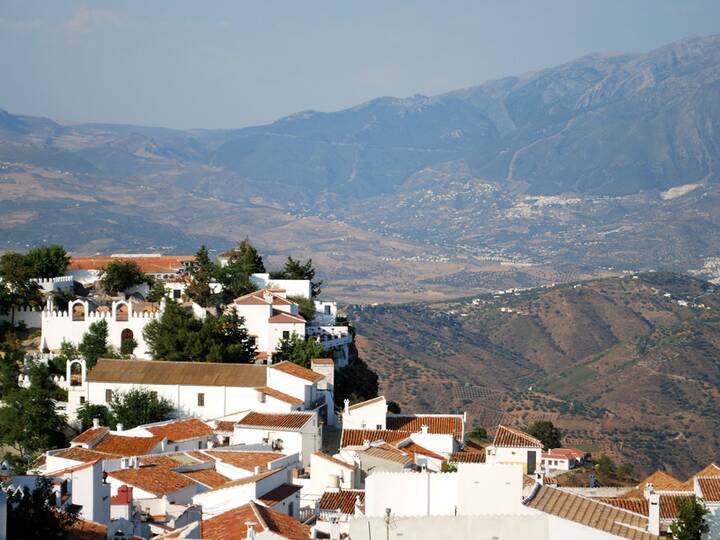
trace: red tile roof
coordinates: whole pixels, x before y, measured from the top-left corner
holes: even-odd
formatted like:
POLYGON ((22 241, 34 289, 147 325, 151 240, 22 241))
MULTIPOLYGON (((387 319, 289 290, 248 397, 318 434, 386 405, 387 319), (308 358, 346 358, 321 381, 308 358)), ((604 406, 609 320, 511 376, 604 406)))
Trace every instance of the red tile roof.
POLYGON ((304 401, 288 394, 279 391, 266 386, 257 388, 256 390, 266 395, 278 400, 288 403, 292 405, 299 405, 305 402, 304 401))
POLYGON ((384 445, 382 446, 372 446, 361 451, 360 454, 397 463, 404 465, 408 465, 414 462, 409 454, 403 451, 389 445, 384 445))
POLYGON ((200 469, 202 470, 183 472, 182 474, 188 477, 195 482, 204 485, 211 489, 217 488, 232 480, 213 469, 200 469))
POLYGON ((308 412, 278 413, 262 413, 253 411, 237 422, 237 425, 244 428, 266 428, 295 431, 301 429, 314 417, 314 413, 308 412))
POLYGON ((703 498, 705 502, 716 503, 720 502, 720 477, 702 477, 698 479, 698 484, 703 498))
POLYGON ((322 365, 334 365, 335 361, 331 358, 316 358, 311 360, 311 364, 322 365))
POLYGON ((684 483, 664 471, 657 470, 645 479, 634 489, 624 495, 625 498, 642 497, 647 484, 652 484, 655 491, 660 492, 675 492, 692 491, 692 486, 688 489, 684 483))
POLYGON ((84 444, 89 443, 99 438, 105 434, 109 431, 108 427, 101 426, 96 428, 91 428, 83 432, 70 441, 71 444, 84 444))
POLYGON ((499 424, 494 440, 493 445, 497 447, 511 447, 534 448, 543 448, 542 442, 536 438, 520 430, 499 424))
POLYGON ((384 396, 380 396, 375 398, 374 398, 358 403, 349 406, 349 410, 354 410, 362 408, 366 406, 386 401, 384 396))
POLYGON ((581 450, 568 448, 554 448, 556 449, 551 449, 547 452, 542 453, 542 458, 555 459, 564 459, 571 460, 569 459, 582 460, 588 453, 581 450))
POLYGON ((269 463, 285 457, 284 454, 277 452, 254 452, 209 450, 204 453, 211 457, 235 467, 252 472, 254 471, 255 467, 261 467, 262 470, 267 470, 269 463))
POLYGON ((116 479, 130 486, 132 486, 157 496, 175 492, 193 484, 191 479, 183 475, 161 466, 148 466, 142 467, 118 470, 106 473, 108 476, 116 479))
POLYGON ((375 442, 376 441, 384 441, 391 444, 395 444, 411 437, 411 431, 383 430, 357 429, 343 429, 341 437, 341 448, 352 446, 363 446, 365 441, 375 442))
POLYGON ((451 434, 456 440, 461 440, 463 436, 463 418, 459 415, 388 415, 386 425, 388 430, 401 430, 419 433, 423 425, 428 425, 428 433, 435 434, 451 434))
POLYGON ((234 299, 233 303, 239 305, 293 305, 295 303, 268 289, 260 289, 262 290, 255 291, 234 299), (269 293, 269 302, 265 297, 265 293, 269 293))
POLYGON ((296 493, 302 489, 302 486, 284 483, 277 487, 266 493, 259 498, 260 501, 269 506, 273 506, 273 505, 283 501, 296 493))
POLYGON ((233 432, 236 421, 232 420, 234 421, 217 421, 216 424, 216 431, 223 432, 233 432))
POLYGON ((204 422, 198 419, 192 418, 173 421, 162 425, 153 426, 145 428, 155 435, 161 437, 165 437, 171 442, 179 442, 202 437, 209 437, 213 435, 213 429, 204 422))
POLYGON ((184 268, 185 264, 195 260, 195 256, 187 255, 182 255, 178 256, 153 256, 121 257, 100 256, 90 257, 71 257, 67 270, 98 270, 105 269, 110 262, 125 261, 132 261, 136 262, 142 271, 148 273, 174 273, 184 268))
POLYGON ((317 382, 324 378, 324 375, 318 373, 293 363, 286 361, 285 361, 272 365, 271 368, 293 376, 307 380, 311 382, 317 382))
POLYGON ((360 490, 348 489, 350 490, 330 491, 324 492, 318 504, 319 511, 335 511, 339 510, 342 514, 354 515, 357 497, 359 497, 361 507, 364 507, 365 501, 365 490, 360 490))
POLYGON ((348 469, 354 470, 355 466, 332 456, 324 452, 319 451, 312 454, 330 462, 348 469))
POLYGON ((86 462, 94 461, 100 459, 116 459, 122 456, 116 454, 101 452, 99 452, 93 449, 86 449, 82 447, 71 447, 71 448, 55 453, 53 456, 71 460, 86 462))
POLYGON ((450 459, 451 462, 460 463, 485 463, 485 452, 470 451, 466 451, 462 450, 461 451, 455 452, 451 454, 450 459))
POLYGON ((102 441, 93 448, 93 450, 103 452, 122 455, 127 457, 143 455, 149 453, 159 445, 164 438, 160 436, 146 437, 138 437, 109 434, 104 437, 102 441))
POLYGON ((299 315, 294 315, 284 312, 276 310, 273 310, 273 314, 268 320, 269 323, 280 324, 299 324, 308 322, 301 316, 299 315))
POLYGON ((413 442, 411 442, 404 446, 399 447, 399 449, 406 453, 411 454, 416 461, 417 455, 421 455, 444 461, 447 459, 443 456, 419 445, 413 442))
POLYGON ((65 474, 71 473, 85 469, 90 467, 99 461, 96 460, 92 461, 86 462, 63 468, 58 470, 50 471, 46 471, 42 474, 45 476, 61 476, 65 474))
POLYGON ((301 523, 286 515, 263 506, 251 502, 245 505, 223 513, 202 522, 202 536, 204 540, 234 540, 245 538, 247 534, 247 522, 254 522, 256 533, 270 531, 287 540, 308 540, 310 536, 310 527, 301 523))
MULTIPOLYGON (((613 498, 598 498, 604 503, 636 513, 647 516, 649 512, 648 500, 643 497, 635 497, 631 498, 625 497, 615 497, 613 498)), ((660 495, 660 519, 669 521, 677 518, 677 513, 680 503, 689 497, 685 496, 660 495)))

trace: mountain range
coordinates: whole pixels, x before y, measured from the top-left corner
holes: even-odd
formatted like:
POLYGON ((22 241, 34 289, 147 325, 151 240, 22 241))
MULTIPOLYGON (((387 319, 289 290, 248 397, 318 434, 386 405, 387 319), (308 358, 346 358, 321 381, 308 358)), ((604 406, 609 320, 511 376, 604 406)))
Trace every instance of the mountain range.
POLYGON ((470 276, 478 289, 539 284, 621 270, 661 268, 695 272, 707 278, 720 278, 720 183, 720 35, 686 39, 645 54, 595 54, 549 69, 436 96, 382 97, 340 112, 301 112, 266 125, 233 130, 177 130, 127 125, 75 124, 0 112, 0 230, 4 233, 0 249, 20 249, 38 242, 60 242, 79 254, 109 251, 194 251, 201 241, 218 250, 249 234, 269 256, 294 250, 298 256, 310 240, 323 277, 338 284, 335 292, 348 299, 397 300, 454 296, 464 289, 462 276, 470 276), (352 261, 360 251, 368 254, 363 265, 352 261))

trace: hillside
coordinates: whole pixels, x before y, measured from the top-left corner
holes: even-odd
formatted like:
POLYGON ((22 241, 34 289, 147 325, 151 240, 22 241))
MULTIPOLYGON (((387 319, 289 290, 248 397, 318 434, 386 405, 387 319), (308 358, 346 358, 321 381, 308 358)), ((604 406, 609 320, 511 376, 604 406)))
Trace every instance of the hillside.
POLYGON ((650 273, 505 294, 485 295, 456 302, 351 308, 350 316, 357 326, 362 356, 380 373, 386 395, 410 409, 468 411, 472 422, 490 428, 502 421, 521 425, 544 417, 563 427, 567 443, 629 460, 643 473, 660 466, 682 476, 711 461, 717 461, 720 423, 715 407, 720 396, 720 291, 706 282, 678 274, 650 273))

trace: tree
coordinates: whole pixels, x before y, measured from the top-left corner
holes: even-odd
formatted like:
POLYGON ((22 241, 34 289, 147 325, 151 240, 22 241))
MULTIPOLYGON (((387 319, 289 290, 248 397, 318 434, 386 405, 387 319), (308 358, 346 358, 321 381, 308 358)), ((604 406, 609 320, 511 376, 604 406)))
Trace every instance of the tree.
POLYGON ((250 242, 247 237, 239 243, 237 247, 232 250, 232 254, 228 263, 231 265, 235 264, 241 266, 247 270, 248 274, 255 273, 264 273, 266 270, 262 258, 254 246, 250 242))
POLYGON ((216 318, 209 315, 204 321, 201 331, 203 349, 207 351, 205 360, 209 362, 242 363, 248 363, 255 359, 257 348, 245 326, 245 319, 237 314, 234 308, 227 313, 223 314, 216 318))
POLYGON ((64 275, 70 260, 70 258, 62 245, 51 245, 49 246, 40 246, 30 249, 25 256, 29 265, 33 270, 34 277, 39 278, 51 278, 64 275))
POLYGON ((301 263, 300 260, 295 260, 289 255, 283 269, 281 272, 274 274, 278 278, 300 280, 311 280, 311 297, 317 297, 321 292, 322 281, 313 282, 315 275, 315 270, 312 265, 312 259, 308 259, 305 263, 301 263))
POLYGON ((559 448, 563 445, 561 444, 562 432, 551 421, 537 421, 530 425, 526 431, 530 435, 538 439, 543 443, 544 449, 555 448, 559 448))
POLYGON ((102 319, 91 324, 87 332, 84 336, 78 348, 79 352, 85 358, 87 369, 91 369, 96 363, 98 358, 108 353, 108 346, 107 342, 108 334, 108 325, 106 320, 102 319))
POLYGON ((32 280, 35 276, 26 256, 13 252, 9 252, 0 256, 0 277, 3 281, 0 293, 0 310, 6 313, 11 312, 11 325, 14 326, 15 308, 27 306, 36 307, 43 304, 43 296, 38 284, 32 280))
POLYGON ((218 296, 212 291, 211 282, 214 277, 217 273, 217 267, 210 259, 206 248, 203 244, 198 251, 190 273, 192 277, 192 281, 185 290, 186 295, 196 303, 204 307, 209 307, 215 305, 218 296))
POLYGON ((24 364, 25 353, 18 348, 13 347, 8 343, 2 343, 0 346, 0 400, 4 399, 4 396, 8 395, 12 392, 18 390, 18 380, 21 368, 24 364))
POLYGON ((30 384, 27 388, 21 387, 13 388, 3 394, 3 405, 0 409, 0 442, 9 446, 16 450, 22 460, 30 462, 35 453, 63 445, 65 441, 63 430, 65 426, 65 418, 57 413, 52 396, 56 387, 50 379, 49 369, 42 365, 34 362, 29 365, 28 373, 30 384))
POLYGON ((100 283, 103 289, 110 294, 116 294, 133 286, 148 283, 150 279, 140 268, 136 261, 130 260, 119 260, 108 262, 107 267, 100 272, 100 283))
POLYGON ((50 478, 37 476, 35 488, 31 491, 26 487, 18 491, 10 490, 8 496, 7 537, 29 540, 62 540, 68 537, 71 529, 77 520, 78 507, 70 507, 61 512, 49 503, 55 499, 50 478))
POLYGON ((481 426, 477 427, 468 434, 468 436, 474 439, 479 440, 483 440, 487 439, 487 432, 485 428, 481 426))
POLYGON ((117 423, 122 423, 125 430, 144 424, 166 420, 173 409, 171 402, 164 398, 158 397, 156 392, 143 388, 134 388, 126 392, 120 392, 114 393, 110 408, 117 423))
POLYGON ((147 301, 156 303, 160 303, 165 296, 167 295, 167 291, 162 283, 154 283, 150 289, 146 297, 147 301))
POLYGON ((377 397, 379 389, 377 373, 370 369, 366 363, 358 357, 344 368, 335 370, 334 383, 334 390, 335 406, 342 407, 345 399, 349 399, 351 403, 355 403, 377 397))
POLYGON ((709 532, 709 526, 704 518, 710 512, 703 502, 694 495, 692 495, 678 503, 677 518, 670 525, 670 531, 677 540, 701 540, 703 534, 709 532))
POLYGON ((81 423, 81 429, 84 431, 92 427, 94 418, 99 418, 101 425, 106 426, 114 430, 116 426, 116 420, 110 409, 106 406, 101 404, 92 404, 86 401, 77 411, 77 416, 81 423))
POLYGON ((60 352, 54 356, 49 365, 51 372, 55 374, 65 375, 67 363, 80 358, 80 353, 77 347, 73 343, 63 340, 60 347, 60 352))
POLYGON ((298 306, 300 315, 304 318, 309 322, 313 321, 316 315, 315 303, 312 298, 308 298, 301 296, 293 296, 287 298, 299 305, 298 306))
POLYGON ((287 337, 280 340, 273 355, 273 361, 288 361, 299 365, 303 367, 310 368, 312 359, 321 357, 325 351, 318 341, 312 338, 306 339, 294 332, 287 337))
POLYGON ((68 311, 68 307, 69 303, 77 298, 73 291, 69 290, 53 290, 50 294, 52 299, 55 310, 60 311, 68 311))
POLYGON ((139 343, 133 338, 125 338, 121 340, 120 353, 121 357, 127 357, 132 355, 137 347, 139 343))
POLYGON ((387 412, 394 414, 401 414, 401 408, 399 404, 395 401, 388 401, 387 404, 387 412))

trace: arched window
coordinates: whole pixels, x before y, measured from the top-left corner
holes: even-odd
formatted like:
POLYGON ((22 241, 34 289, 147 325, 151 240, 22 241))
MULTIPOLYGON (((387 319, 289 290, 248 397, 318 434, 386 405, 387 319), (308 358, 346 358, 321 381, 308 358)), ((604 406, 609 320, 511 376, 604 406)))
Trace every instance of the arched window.
POLYGON ((130 340, 134 338, 134 334, 132 330, 128 328, 121 330, 121 342, 128 340, 130 340))
POLYGON ((70 363, 70 375, 69 386, 82 386, 82 366, 81 361, 75 360, 70 363))
POLYGON ((75 303, 72 308, 72 321, 85 321, 85 308, 84 304, 80 303, 75 303))
POLYGON ((116 320, 119 321, 126 321, 128 320, 129 312, 128 305, 123 303, 123 304, 118 305, 116 309, 116 320))

